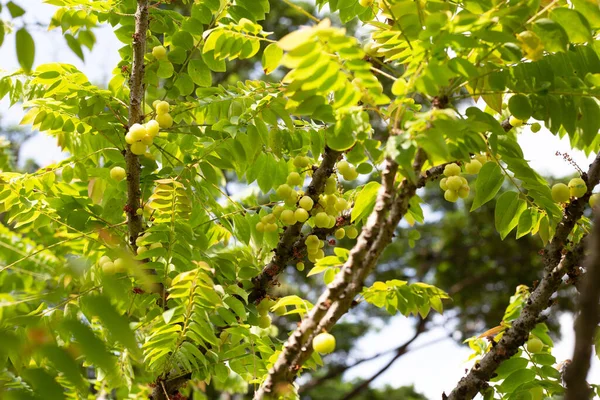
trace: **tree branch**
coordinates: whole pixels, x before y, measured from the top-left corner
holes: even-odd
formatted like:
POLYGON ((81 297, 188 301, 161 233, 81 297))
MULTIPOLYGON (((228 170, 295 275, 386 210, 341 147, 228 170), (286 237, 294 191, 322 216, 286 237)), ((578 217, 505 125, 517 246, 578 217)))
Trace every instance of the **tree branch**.
MULTIPOLYGON (((301 231, 304 223, 300 222, 286 228, 277 245, 274 251, 274 255, 270 262, 265 266, 260 274, 252 280, 254 287, 249 297, 250 301, 257 302, 264 298, 269 288, 275 281, 277 277, 295 257, 294 251, 297 247, 296 243, 303 238, 301 231)), ((311 197, 315 205, 318 205, 319 197, 324 191, 326 181, 334 171, 334 167, 341 153, 326 147, 323 154, 323 158, 320 165, 313 173, 312 180, 307 189, 306 194, 311 197)))
POLYGON ((593 231, 588 240, 587 247, 590 251, 585 263, 586 277, 581 283, 581 293, 579 297, 579 314, 575 323, 575 344, 572 362, 565 371, 565 380, 567 388, 565 400, 576 400, 589 399, 592 394, 591 390, 586 381, 590 366, 594 336, 599 323, 600 303, 600 213, 596 212, 593 231))
POLYGON ((357 385, 348 393, 341 398, 341 400, 349 400, 355 397, 369 387, 371 383, 387 370, 402 356, 408 352, 408 348, 422 333, 426 331, 426 326, 427 318, 423 319, 420 319, 418 323, 413 337, 397 348, 394 357, 385 365, 369 378, 357 385))
MULTIPOLYGON (((135 30, 133 36, 133 60, 129 84, 130 88, 130 98, 128 122, 129 126, 143 121, 143 112, 142 107, 144 95, 144 87, 143 83, 144 73, 144 56, 146 52, 146 33, 148 29, 148 0, 138 0, 135 16, 135 30)), ((125 153, 125 157, 127 177, 127 204, 125 209, 128 217, 129 242, 134 251, 137 251, 136 239, 142 231, 142 217, 137 215, 136 211, 141 205, 141 200, 140 177, 141 169, 138 157, 131 152, 130 145, 126 145, 125 153)))
POLYGON ((416 183, 404 178, 397 191, 395 185, 395 178, 398 168, 397 162, 389 158, 385 160, 382 176, 382 184, 377 197, 374 209, 350 253, 349 258, 308 315, 287 340, 278 358, 263 383, 254 395, 257 400, 288 390, 302 364, 312 355, 312 339, 319 333, 330 328, 349 309, 356 294, 362 289, 364 280, 373 269, 384 248, 391 242, 395 228, 408 209, 409 200, 415 195, 416 189, 422 185, 429 179, 439 176, 443 170, 442 166, 435 167, 421 176, 421 168, 427 158, 423 150, 419 149, 417 153, 413 167, 419 178, 416 183))
POLYGON ((527 339, 530 331, 534 328, 542 311, 546 309, 550 298, 558 288, 566 271, 573 269, 583 256, 583 246, 578 244, 575 249, 563 258, 562 254, 569 235, 577 222, 581 217, 593 189, 598 183, 600 179, 600 155, 599 153, 586 174, 581 175, 587 184, 588 190, 586 195, 570 203, 565 209, 562 221, 558 225, 554 237, 544 250, 543 258, 544 268, 544 276, 529 298, 520 315, 511 328, 506 331, 499 343, 490 350, 459 382, 449 396, 443 395, 444 399, 456 400, 473 398, 476 394, 487 387, 487 383, 501 363, 514 355, 527 339))

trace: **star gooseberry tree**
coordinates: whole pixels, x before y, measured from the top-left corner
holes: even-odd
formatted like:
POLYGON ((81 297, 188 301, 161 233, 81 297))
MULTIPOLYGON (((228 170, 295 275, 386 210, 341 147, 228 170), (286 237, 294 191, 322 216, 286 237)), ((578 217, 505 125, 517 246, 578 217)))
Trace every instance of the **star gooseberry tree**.
MULTIPOLYGON (((495 225, 499 237, 532 235, 539 238, 544 268, 537 283, 524 282, 507 301, 507 311, 499 326, 469 341, 475 365, 442 399, 469 399, 482 392, 486 399, 539 399, 555 396, 582 399, 598 388, 585 382, 598 318, 599 225, 591 220, 600 173, 599 156, 585 171, 565 162, 565 172, 577 174, 568 184, 551 187, 526 161, 516 138, 524 126, 569 138, 573 150, 598 153, 600 63, 597 31, 600 27, 600 9, 594 1, 395 1, 317 0, 318 7, 328 6, 338 23, 306 13, 306 26, 277 38, 260 26, 270 9, 268 0, 182 1, 192 12, 180 13, 158 1, 48 0, 57 7, 49 28, 61 28, 71 49, 82 56, 81 46, 93 46, 93 29, 108 23, 123 46, 107 89, 94 85, 74 66, 59 62, 34 66, 34 44, 25 27, 16 30, 17 54, 22 69, 1 76, 0 94, 27 111, 21 123, 51 135, 71 157, 30 174, 0 172, 1 254, 0 369, 2 398, 134 398, 173 399, 200 395, 216 381, 223 391, 247 393, 257 399, 297 397, 296 379, 306 370, 322 366, 321 355, 336 351, 332 326, 360 300, 394 314, 427 316, 431 309, 442 313, 444 302, 451 300, 444 290, 423 283, 394 280, 364 284, 403 219, 410 225, 424 221, 418 189, 428 184, 439 185, 449 203, 471 196, 473 211, 496 198, 495 225), (575 354, 563 377, 557 368, 543 314, 556 290, 575 281, 582 282, 575 354), (293 267, 328 284, 318 299, 272 296, 272 287, 293 267), (237 59, 260 59, 265 78, 215 86, 212 79, 237 59), (271 314, 300 319, 284 343, 278 342, 271 328, 271 314), (226 174, 233 174, 251 190, 231 197, 226 174), (343 24, 359 20, 362 42, 346 33, 343 24), (336 245, 343 237, 351 240, 348 248, 336 245), (346 181, 358 181, 354 189, 344 190, 346 181)), ((9 8, 15 21, 22 15, 12 1, 9 8)), ((286 2, 297 13, 300 6, 286 2)))

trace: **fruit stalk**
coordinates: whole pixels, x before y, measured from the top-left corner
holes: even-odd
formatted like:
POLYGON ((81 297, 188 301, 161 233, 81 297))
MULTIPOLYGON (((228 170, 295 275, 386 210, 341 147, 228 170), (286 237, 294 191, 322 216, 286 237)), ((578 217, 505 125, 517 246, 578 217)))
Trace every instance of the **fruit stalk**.
POLYGON ((513 324, 513 327, 506 331, 499 343, 495 346, 463 377, 452 391, 448 397, 444 393, 443 399, 456 400, 471 399, 479 392, 487 387, 487 383, 491 378, 501 363, 514 355, 527 339, 530 331, 534 328, 542 311, 546 309, 550 298, 560 285, 563 275, 578 264, 583 255, 583 247, 581 243, 564 257, 562 253, 569 235, 577 222, 582 216, 592 190, 600 182, 600 152, 586 173, 581 177, 586 181, 588 190, 585 195, 571 202, 565 209, 562 220, 558 225, 554 236, 543 251, 544 275, 536 288, 531 294, 519 317, 513 324))
MULTIPOLYGON (((148 29, 148 0, 138 0, 135 16, 135 28, 132 45, 133 51, 133 60, 129 84, 130 90, 130 96, 128 122, 129 126, 142 122, 144 116, 142 107, 144 95, 144 87, 143 83, 144 73, 144 57, 146 50, 146 33, 148 29)), ((125 151, 125 157, 127 177, 127 204, 125 209, 128 221, 129 242, 135 254, 137 249, 136 240, 142 231, 142 217, 136 214, 136 210, 140 207, 141 201, 140 176, 141 168, 138 156, 131 152, 131 146, 127 143, 125 151)))

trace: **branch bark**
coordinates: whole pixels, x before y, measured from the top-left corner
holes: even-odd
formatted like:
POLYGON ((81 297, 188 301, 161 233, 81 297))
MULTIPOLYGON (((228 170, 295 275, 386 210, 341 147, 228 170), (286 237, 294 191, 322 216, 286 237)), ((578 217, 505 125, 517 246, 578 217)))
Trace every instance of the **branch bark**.
POLYGON ((255 394, 255 399, 270 398, 288 390, 301 366, 312 354, 312 340, 317 334, 332 327, 339 318, 348 311, 356 294, 362 289, 365 278, 372 271, 385 247, 391 242, 395 228, 408 209, 409 201, 415 194, 417 188, 423 186, 427 180, 439 176, 443 171, 443 166, 434 167, 422 176, 421 170, 427 156, 420 148, 417 153, 413 167, 419 178, 416 183, 404 178, 398 190, 395 186, 395 177, 399 166, 394 160, 387 158, 384 165, 382 176, 382 184, 377 197, 374 209, 350 253, 349 258, 334 280, 320 297, 317 303, 285 343, 282 351, 263 383, 255 394))
MULTIPOLYGON (((301 232, 304 223, 299 222, 294 225, 287 227, 280 239, 277 246, 274 250, 274 255, 270 262, 265 266, 260 274, 252 280, 254 287, 249 297, 250 301, 257 302, 264 298, 268 290, 273 284, 278 276, 295 256, 295 251, 304 244, 297 242, 304 237, 301 232)), ((318 203, 319 197, 324 191, 326 181, 334 171, 334 167, 341 153, 326 147, 323 154, 323 158, 320 165, 313 173, 312 180, 307 189, 306 194, 311 197, 316 206, 318 203)))
MULTIPOLYGON (((148 0, 138 0, 135 16, 135 30, 133 36, 133 60, 129 84, 130 88, 130 98, 128 122, 129 126, 143 121, 143 111, 142 107, 144 95, 144 87, 143 83, 144 73, 144 56, 146 52, 146 33, 148 29, 148 0)), ((141 203, 140 175, 141 169, 138 157, 131 152, 130 145, 126 145, 125 153, 125 157, 127 177, 127 204, 125 208, 128 220, 129 242, 135 253, 137 249, 136 240, 142 230, 142 217, 136 214, 136 210, 140 207, 141 203)))
POLYGON ((599 323, 600 303, 600 213, 596 212, 593 231, 588 240, 587 247, 590 251, 585 263, 586 274, 584 279, 581 283, 581 293, 579 299, 579 314, 575 323, 575 344, 572 362, 565 371, 565 380, 567 388, 565 400, 576 400, 589 399, 593 393, 586 381, 590 366, 594 336, 599 323))
POLYGON ((562 254, 569 235, 577 222, 581 217, 593 189, 598 183, 600 179, 600 154, 598 154, 587 172, 582 177, 587 183, 588 191, 586 195, 570 203, 565 210, 562 221, 558 225, 554 237, 544 250, 543 258, 544 268, 544 275, 540 282, 529 298, 519 317, 514 323, 512 327, 506 331, 499 343, 490 350, 459 382, 449 396, 443 395, 444 399, 456 400, 473 398, 477 393, 486 388, 495 371, 501 363, 514 355, 527 339, 530 331, 534 328, 542 311, 546 309, 551 296, 556 292, 566 271, 573 269, 579 263, 583 253, 583 245, 577 245, 575 249, 563 258, 562 254))

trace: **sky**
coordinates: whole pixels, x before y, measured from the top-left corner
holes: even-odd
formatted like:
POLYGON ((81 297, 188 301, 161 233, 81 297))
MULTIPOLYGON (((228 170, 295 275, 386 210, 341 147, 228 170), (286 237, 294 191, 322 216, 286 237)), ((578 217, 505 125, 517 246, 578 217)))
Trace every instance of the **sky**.
MULTIPOLYGON (((458 344, 450 339, 444 339, 451 334, 450 328, 438 327, 420 336, 413 344, 417 349, 405 355, 375 381, 374 385, 407 385, 414 384, 417 390, 423 393, 430 399, 440 399, 443 391, 449 393, 470 365, 464 362, 470 354, 468 346, 458 344)), ((110 78, 112 70, 119 62, 118 49, 123 45, 115 38, 109 25, 95 31, 97 42, 92 52, 84 49, 85 63, 73 54, 64 41, 59 30, 48 32, 36 26, 37 22, 48 23, 56 8, 37 0, 12 0, 27 10, 26 23, 35 39, 36 47, 35 65, 58 61, 75 65, 86 74, 91 82, 101 85, 110 78)), ((544 130, 534 134, 525 129, 519 136, 519 141, 531 166, 541 174, 559 177, 575 174, 575 169, 554 154, 558 152, 568 152, 581 168, 586 170, 592 158, 579 151, 571 151, 567 138, 561 139, 544 130)), ((394 317, 388 324, 360 339, 353 357, 360 359, 398 346, 413 335, 412 321, 402 317, 394 317)), ((22 147, 21 159, 33 158, 43 166, 64 158, 57 146, 54 139, 43 134, 38 134, 22 147)), ((571 357, 573 346, 573 322, 570 315, 561 315, 562 340, 555 347, 554 354, 560 362, 571 357)), ((15 50, 14 35, 7 35, 4 43, 0 48, 0 68, 9 71, 18 68, 15 50)), ((345 374, 348 379, 371 376, 390 360, 391 355, 363 364, 345 374)), ((19 122, 24 114, 17 106, 9 108, 9 102, 5 99, 0 102, 0 112, 3 124, 19 122)), ((600 364, 595 357, 589 377, 591 382, 600 383, 600 364)), ((2 19, 8 17, 5 6, 2 19)), ((507 300, 512 293, 507 293, 507 300)))

